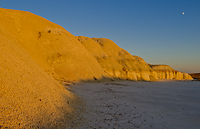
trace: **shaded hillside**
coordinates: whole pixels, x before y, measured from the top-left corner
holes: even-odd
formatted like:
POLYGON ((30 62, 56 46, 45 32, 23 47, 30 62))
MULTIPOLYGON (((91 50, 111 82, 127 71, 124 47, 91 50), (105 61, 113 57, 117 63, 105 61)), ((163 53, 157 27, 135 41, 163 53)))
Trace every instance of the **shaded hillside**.
POLYGON ((200 80, 200 73, 190 73, 190 75, 192 78, 200 80))

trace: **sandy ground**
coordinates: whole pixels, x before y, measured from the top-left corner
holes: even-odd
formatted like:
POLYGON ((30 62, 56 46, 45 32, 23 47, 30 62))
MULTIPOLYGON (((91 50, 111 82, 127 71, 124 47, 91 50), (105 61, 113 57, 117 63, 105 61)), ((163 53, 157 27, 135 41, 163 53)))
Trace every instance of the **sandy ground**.
POLYGON ((200 129, 200 82, 194 81, 186 81, 154 82, 141 82, 121 81, 118 82, 98 83, 85 83, 77 84, 72 87, 72 91, 79 95, 85 102, 86 106, 85 112, 83 114, 83 119, 82 124, 79 125, 78 129, 85 129, 89 128, 94 129, 106 128, 111 129, 123 129, 140 128, 145 129, 149 128, 156 129, 200 129))

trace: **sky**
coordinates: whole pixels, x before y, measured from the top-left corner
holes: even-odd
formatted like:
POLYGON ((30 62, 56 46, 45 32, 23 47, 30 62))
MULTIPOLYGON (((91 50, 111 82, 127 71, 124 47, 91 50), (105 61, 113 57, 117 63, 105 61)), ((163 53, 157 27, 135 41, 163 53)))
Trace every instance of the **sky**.
POLYGON ((169 65, 174 69, 183 72, 191 73, 200 72, 200 0, 56 0, 6 0, 0 0, 0 8, 14 9, 28 11, 45 18, 55 23, 60 25, 75 36, 80 36, 80 35, 89 37, 106 38, 113 40, 117 45, 126 50, 133 55, 141 56, 147 63, 154 64, 164 64, 169 65))

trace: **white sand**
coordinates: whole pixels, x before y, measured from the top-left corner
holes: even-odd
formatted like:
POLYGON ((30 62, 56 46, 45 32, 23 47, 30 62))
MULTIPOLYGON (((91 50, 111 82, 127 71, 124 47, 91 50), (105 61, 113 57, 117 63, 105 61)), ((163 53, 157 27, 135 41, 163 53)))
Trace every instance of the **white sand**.
POLYGON ((101 129, 99 128, 119 129, 124 128, 122 129, 140 128, 144 129, 148 128, 157 129, 198 129, 200 128, 200 82, 194 81, 185 81, 177 82, 179 81, 161 82, 142 82, 120 81, 121 82, 98 83, 84 83, 75 85, 72 89, 75 93, 79 95, 86 103, 86 110, 83 116, 84 120, 82 124, 78 128, 92 128, 101 129))

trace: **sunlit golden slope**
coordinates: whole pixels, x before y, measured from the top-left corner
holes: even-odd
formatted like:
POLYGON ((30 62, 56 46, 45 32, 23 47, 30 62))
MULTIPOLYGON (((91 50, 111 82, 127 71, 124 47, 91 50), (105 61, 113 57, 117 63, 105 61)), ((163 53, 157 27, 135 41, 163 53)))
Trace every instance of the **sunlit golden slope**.
POLYGON ((122 70, 121 71, 117 71, 119 76, 124 79, 139 80, 147 80, 145 81, 156 80, 157 78, 157 76, 153 70, 147 65, 145 61, 141 61, 140 59, 144 60, 141 58, 136 58, 136 56, 133 56, 125 50, 116 45, 114 42, 108 39, 102 38, 93 38, 93 40, 94 40, 101 46, 104 51, 108 56, 113 58, 122 66, 122 70))
POLYGON ((88 52, 78 40, 70 33, 60 26, 49 21, 41 17, 28 12, 12 10, 5 9, 1 9, 0 14, 1 19, 0 24, 5 27, 6 30, 14 37, 17 42, 23 46, 25 50, 29 53, 40 66, 48 72, 56 74, 61 78, 71 81, 81 79, 89 79, 94 77, 99 78, 103 75, 103 71, 101 67, 93 57, 88 52))
POLYGON ((132 55, 123 49, 118 46, 112 41, 108 39, 102 38, 90 38, 82 36, 77 36, 78 39, 90 53, 91 54, 95 57, 106 73, 107 73, 112 77, 124 79, 137 80, 146 80, 148 81, 157 79, 157 75, 146 63, 143 59, 132 55))

